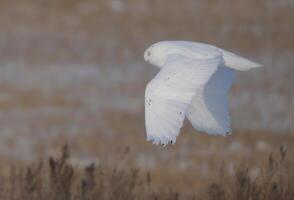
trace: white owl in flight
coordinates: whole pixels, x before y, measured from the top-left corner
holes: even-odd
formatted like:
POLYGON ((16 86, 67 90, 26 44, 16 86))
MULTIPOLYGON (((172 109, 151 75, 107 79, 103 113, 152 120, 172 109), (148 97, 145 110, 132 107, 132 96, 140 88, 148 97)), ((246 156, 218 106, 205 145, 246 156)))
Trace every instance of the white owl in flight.
POLYGON ((225 136, 231 133, 227 94, 232 84, 235 74, 235 70, 245 71, 254 68, 263 66, 232 53, 211 45, 199 43, 180 41, 163 41, 152 45, 144 52, 144 60, 162 69, 147 85, 145 93, 145 119, 147 135, 147 141, 151 141, 155 144, 160 144, 165 145, 170 144, 174 144, 182 126, 186 116, 193 127, 199 131, 214 135, 220 135, 225 136))

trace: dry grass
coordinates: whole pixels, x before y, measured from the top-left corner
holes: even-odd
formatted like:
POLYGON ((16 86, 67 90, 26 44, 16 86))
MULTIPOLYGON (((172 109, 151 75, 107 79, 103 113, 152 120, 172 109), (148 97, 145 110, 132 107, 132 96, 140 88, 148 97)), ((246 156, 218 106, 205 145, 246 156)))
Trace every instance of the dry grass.
POLYGON ((96 199, 119 200, 145 199, 164 200, 196 199, 223 200, 291 200, 294 198, 294 179, 293 164, 288 163, 287 151, 282 146, 278 155, 274 156, 270 154, 266 163, 262 166, 258 168, 262 173, 258 174, 250 174, 250 165, 241 165, 237 166, 232 174, 228 174, 220 167, 219 174, 204 183, 201 189, 190 187, 185 191, 178 191, 171 187, 176 182, 170 182, 169 185, 157 185, 154 181, 152 175, 148 172, 142 172, 140 169, 127 165, 126 158, 128 155, 128 147, 121 153, 120 157, 115 164, 109 164, 106 160, 98 165, 93 163, 83 168, 76 167, 68 162, 70 157, 68 146, 63 146, 60 157, 54 158, 51 157, 47 162, 39 162, 34 165, 11 167, 8 175, 1 175, 1 186, 0 195, 1 199, 21 200, 73 200, 77 199, 86 200, 96 199))
POLYGON ((220 174, 221 179, 217 182, 213 183, 207 188, 206 193, 209 199, 217 200, 226 199, 235 200, 233 199, 245 200, 249 199, 258 200, 289 200, 294 198, 294 182, 293 166, 289 164, 286 157, 287 153, 283 147, 280 147, 279 157, 274 157, 270 154, 267 162, 264 166, 260 168, 261 174, 259 175, 250 174, 250 169, 247 165, 239 166, 234 172, 233 176, 229 176, 226 174, 220 174))

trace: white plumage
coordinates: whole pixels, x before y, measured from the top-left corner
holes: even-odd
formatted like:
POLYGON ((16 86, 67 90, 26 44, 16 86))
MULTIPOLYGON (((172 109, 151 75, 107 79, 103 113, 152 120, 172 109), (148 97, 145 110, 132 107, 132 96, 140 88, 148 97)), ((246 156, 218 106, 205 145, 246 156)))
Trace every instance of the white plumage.
POLYGON ((230 88, 234 78, 235 70, 240 70, 242 71, 262 66, 244 58, 211 45, 198 43, 179 41, 167 41, 157 43, 148 48, 144 54, 144 59, 148 62, 162 69, 147 85, 145 93, 145 117, 147 136, 147 140, 157 144, 167 145, 168 143, 174 144, 182 126, 186 115, 194 128, 202 132, 215 135, 226 135, 231 133, 228 106, 227 94, 230 88))

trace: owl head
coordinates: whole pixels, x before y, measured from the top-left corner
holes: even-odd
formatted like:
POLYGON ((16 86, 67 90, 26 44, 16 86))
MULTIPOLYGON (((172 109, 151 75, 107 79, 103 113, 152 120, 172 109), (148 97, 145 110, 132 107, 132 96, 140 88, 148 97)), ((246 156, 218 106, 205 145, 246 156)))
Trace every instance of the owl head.
POLYGON ((160 68, 162 68, 166 61, 168 53, 168 47, 167 43, 163 42, 159 42, 152 45, 145 51, 144 56, 144 60, 147 62, 160 68))

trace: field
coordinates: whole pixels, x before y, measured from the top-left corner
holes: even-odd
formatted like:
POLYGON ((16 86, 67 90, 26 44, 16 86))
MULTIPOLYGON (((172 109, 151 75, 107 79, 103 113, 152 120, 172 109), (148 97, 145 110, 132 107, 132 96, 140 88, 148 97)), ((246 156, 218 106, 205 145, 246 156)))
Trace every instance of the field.
POLYGON ((2 182, 0 195, 2 199, 54 199, 59 200, 82 199, 119 199, 123 200, 136 199, 172 199, 176 200, 181 199, 209 199, 213 200, 230 199, 282 199, 289 200, 293 199, 294 175, 292 170, 293 164, 288 162, 287 151, 285 147, 281 147, 278 155, 274 156, 271 153, 262 167, 258 167, 253 170, 245 165, 239 166, 230 172, 227 171, 224 166, 220 167, 210 181, 202 182, 202 186, 187 185, 188 189, 181 189, 186 182, 187 176, 184 182, 179 183, 182 179, 178 179, 183 173, 179 173, 177 180, 170 181, 164 185, 159 185, 151 172, 143 172, 128 163, 128 155, 129 149, 127 148, 120 152, 115 163, 111 163, 105 158, 102 163, 97 166, 93 163, 83 168, 78 168, 68 162, 70 157, 68 146, 64 145, 58 158, 51 158, 45 162, 40 162, 25 168, 11 167, 10 171, 8 176, 1 177, 2 182))
POLYGON ((286 200, 294 199, 294 158, 294 93, 294 59, 293 55, 294 43, 294 4, 293 0, 270 1, 238 0, 210 1, 176 0, 153 1, 133 0, 120 1, 116 0, 41 0, 0 0, 0 193, 0 199, 160 199, 277 199, 286 200), (197 132, 187 121, 176 144, 165 148, 151 145, 145 141, 144 112, 144 92, 146 84, 159 70, 143 62, 143 51, 152 43, 161 40, 190 40, 211 43, 245 56, 265 65, 263 69, 239 73, 230 95, 233 134, 227 138, 211 136, 197 132))

